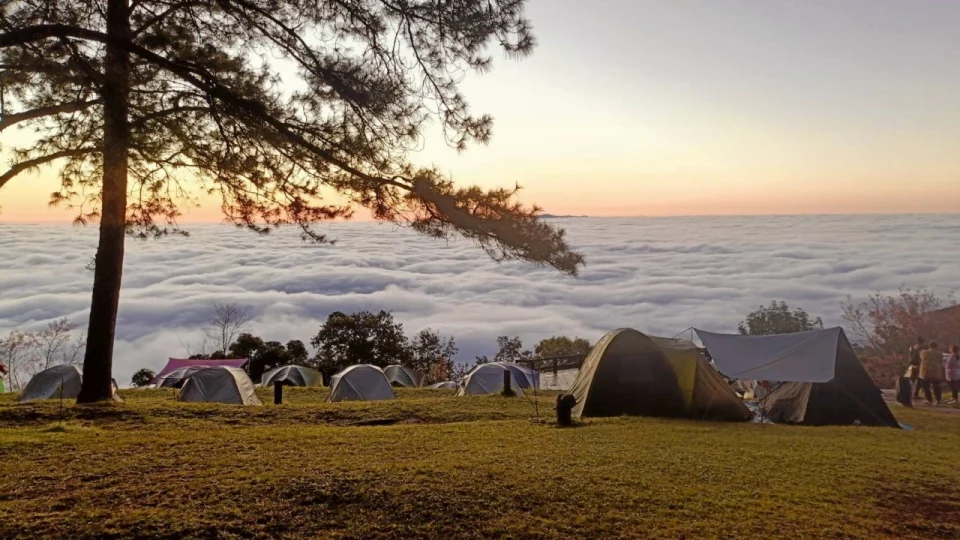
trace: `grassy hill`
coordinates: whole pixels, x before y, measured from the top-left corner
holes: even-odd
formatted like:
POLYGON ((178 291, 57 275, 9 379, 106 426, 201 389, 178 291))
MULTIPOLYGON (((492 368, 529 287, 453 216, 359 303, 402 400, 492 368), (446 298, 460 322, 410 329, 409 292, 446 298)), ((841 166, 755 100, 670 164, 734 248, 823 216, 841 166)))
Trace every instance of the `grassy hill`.
MULTIPOLYGON (((898 408, 894 412, 915 431, 874 428, 811 428, 778 425, 730 424, 644 418, 593 419, 569 430, 530 420, 535 412, 530 399, 491 397, 455 398, 451 393, 423 390, 399 391, 400 399, 390 402, 326 404, 324 389, 287 389, 285 405, 254 408, 176 403, 172 391, 123 391, 127 403, 57 409, 57 403, 16 405, 9 394, 0 399, 0 537, 218 538, 425 538, 494 537, 508 538, 611 537, 710 538, 739 537, 870 538, 960 538, 960 415, 898 408)), ((542 396, 539 408, 549 418, 554 395, 542 396)), ((270 389, 260 395, 266 404, 272 401, 270 389)))

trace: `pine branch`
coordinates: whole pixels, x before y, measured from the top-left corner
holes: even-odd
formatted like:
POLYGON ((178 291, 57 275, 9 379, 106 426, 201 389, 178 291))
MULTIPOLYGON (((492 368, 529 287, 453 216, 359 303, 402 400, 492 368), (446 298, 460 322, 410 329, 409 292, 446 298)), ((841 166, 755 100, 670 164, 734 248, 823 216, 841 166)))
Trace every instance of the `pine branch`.
POLYGON ((93 153, 100 152, 100 148, 87 147, 68 150, 64 150, 24 161, 11 166, 4 174, 0 175, 0 189, 10 180, 23 172, 28 170, 62 158, 75 157, 93 153))
POLYGON ((100 104, 102 100, 97 99, 83 102, 67 103, 37 108, 19 113, 7 114, 0 118, 0 132, 18 123, 43 117, 66 113, 70 113, 84 110, 94 105, 100 104))

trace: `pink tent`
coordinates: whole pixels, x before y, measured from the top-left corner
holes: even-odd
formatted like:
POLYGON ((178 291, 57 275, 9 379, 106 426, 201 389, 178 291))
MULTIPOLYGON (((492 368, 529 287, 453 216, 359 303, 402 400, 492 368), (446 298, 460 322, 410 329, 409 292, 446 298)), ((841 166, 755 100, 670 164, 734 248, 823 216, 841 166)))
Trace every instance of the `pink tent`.
POLYGON ((244 368, 248 362, 248 358, 232 359, 181 359, 169 358, 165 367, 157 373, 151 381, 151 384, 155 383, 158 379, 175 370, 180 368, 196 366, 199 367, 212 367, 223 366, 240 368, 244 368))

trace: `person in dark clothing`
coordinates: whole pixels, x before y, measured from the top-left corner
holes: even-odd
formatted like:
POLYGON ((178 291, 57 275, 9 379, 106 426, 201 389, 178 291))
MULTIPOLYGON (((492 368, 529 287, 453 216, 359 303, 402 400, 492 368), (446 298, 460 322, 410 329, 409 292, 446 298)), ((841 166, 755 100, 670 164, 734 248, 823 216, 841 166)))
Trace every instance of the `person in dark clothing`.
POLYGON ((928 348, 921 353, 920 381, 925 395, 927 405, 933 405, 935 397, 935 405, 940 405, 942 400, 941 389, 941 383, 945 379, 943 355, 939 349, 937 342, 931 341, 928 348), (933 391, 933 395, 931 395, 931 387, 933 391))
POLYGON ((918 400, 921 389, 921 385, 919 379, 921 360, 921 352, 926 349, 926 340, 922 337, 918 337, 916 343, 908 349, 909 362, 908 375, 913 385, 913 398, 918 400))

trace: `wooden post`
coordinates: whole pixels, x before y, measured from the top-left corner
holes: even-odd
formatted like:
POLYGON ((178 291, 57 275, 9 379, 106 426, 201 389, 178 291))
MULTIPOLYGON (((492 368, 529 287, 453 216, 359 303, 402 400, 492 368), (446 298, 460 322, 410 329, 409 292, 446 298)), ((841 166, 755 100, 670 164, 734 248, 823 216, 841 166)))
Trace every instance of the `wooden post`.
POLYGON ((281 381, 274 381, 274 404, 277 405, 282 404, 283 386, 281 381))
POLYGON ((510 397, 514 395, 511 386, 511 371, 505 368, 503 375, 503 390, 502 395, 510 397))

